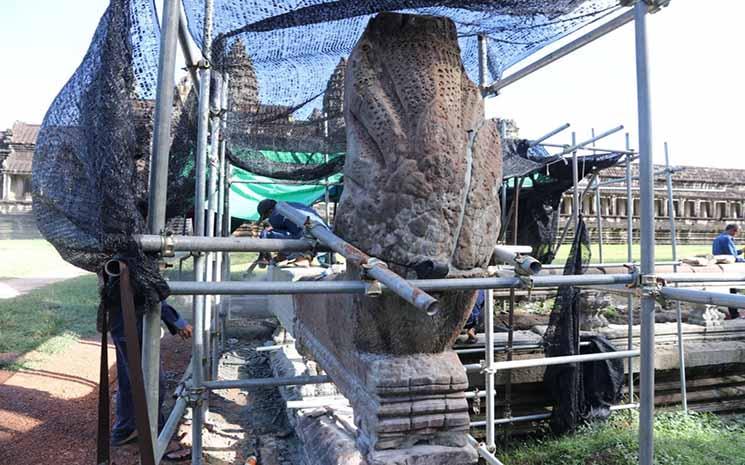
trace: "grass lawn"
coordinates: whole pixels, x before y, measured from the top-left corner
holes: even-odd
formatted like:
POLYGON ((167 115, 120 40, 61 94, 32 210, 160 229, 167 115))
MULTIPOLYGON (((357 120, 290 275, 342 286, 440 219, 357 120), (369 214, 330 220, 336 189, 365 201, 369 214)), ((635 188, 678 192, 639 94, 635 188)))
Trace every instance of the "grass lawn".
MULTIPOLYGON (((88 274, 49 285, 32 291, 27 294, 8 299, 0 299, 0 353, 6 352, 21 355, 34 350, 49 353, 59 350, 77 338, 90 336, 96 333, 96 317, 99 298, 98 294, 96 276, 88 274)), ((16 362, 9 360, 5 362, 0 361, 0 368, 5 363, 5 368, 13 368, 16 362)))
POLYGON ((42 239, 33 239, 29 240, 0 240, 0 278, 40 278, 63 277, 80 275, 83 271, 65 262, 50 243, 42 239))
MULTIPOLYGON (((608 244, 603 246, 603 261, 606 263, 618 263, 627 261, 627 244, 608 244)), ((705 244, 703 245, 679 245, 677 249, 677 254, 679 259, 696 255, 707 254, 711 254, 711 244, 705 244)), ((672 261, 672 250, 670 244, 662 244, 655 247, 655 257, 656 261, 672 261)), ((563 264, 566 260, 571 248, 571 244, 563 244, 559 250, 556 258, 553 263, 558 264, 563 264)), ((597 244, 592 244, 592 263, 599 263, 599 248, 597 244)), ((633 248, 633 256, 635 261, 640 260, 640 247, 636 243, 633 248)))
MULTIPOLYGON (((244 280, 244 275, 250 264, 254 262, 258 256, 258 253, 244 252, 235 252, 230 253, 231 269, 231 280, 236 281, 244 280)), ((178 263, 178 259, 171 259, 170 263, 174 266, 168 269, 164 274, 168 280, 194 280, 193 259, 189 258, 183 262, 181 276, 179 279, 178 263)), ((256 275, 266 272, 258 267, 254 271, 256 275)))
MULTIPOLYGON (((638 463, 638 416, 636 412, 618 412, 606 423, 585 428, 574 434, 559 438, 533 439, 523 442, 511 449, 498 451, 497 456, 503 463, 511 465, 595 465, 634 465, 638 463)), ((723 420, 711 414, 696 414, 686 415, 679 413, 658 413, 655 422, 655 465, 745 465, 745 445, 741 442, 745 432, 745 422, 723 420)))

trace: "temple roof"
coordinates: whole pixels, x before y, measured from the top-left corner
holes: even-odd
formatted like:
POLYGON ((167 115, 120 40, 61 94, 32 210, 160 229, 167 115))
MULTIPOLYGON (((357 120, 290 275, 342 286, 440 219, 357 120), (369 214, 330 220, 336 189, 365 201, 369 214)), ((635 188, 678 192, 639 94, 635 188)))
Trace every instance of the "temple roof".
POLYGON ((10 143, 13 144, 34 145, 36 141, 40 129, 40 125, 36 124, 32 124, 16 121, 13 125, 10 136, 10 143))
MULTIPOLYGON (((745 169, 730 169, 703 167, 681 166, 681 170, 674 172, 672 177, 674 182, 699 182, 715 184, 723 184, 738 185, 742 184, 745 179, 745 169)), ((607 168, 601 174, 603 178, 621 178, 625 177, 625 166, 607 168)), ((637 176, 639 171, 638 164, 632 164, 632 176, 637 176)), ((657 173, 665 169, 665 165, 654 165, 654 171, 657 173)), ((665 181, 665 174, 655 174, 655 180, 660 181, 665 181)))
POLYGON ((32 168, 33 151, 29 150, 12 151, 9 156, 5 160, 2 166, 3 170, 11 174, 31 174, 32 168))

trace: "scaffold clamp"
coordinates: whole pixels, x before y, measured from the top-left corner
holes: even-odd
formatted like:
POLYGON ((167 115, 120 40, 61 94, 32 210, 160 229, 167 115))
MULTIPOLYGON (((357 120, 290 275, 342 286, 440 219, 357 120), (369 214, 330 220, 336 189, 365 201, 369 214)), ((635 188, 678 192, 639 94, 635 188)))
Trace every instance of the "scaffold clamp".
POLYGON ((161 249, 163 257, 175 257, 175 245, 173 236, 172 232, 168 231, 164 231, 164 232, 161 236, 161 249))

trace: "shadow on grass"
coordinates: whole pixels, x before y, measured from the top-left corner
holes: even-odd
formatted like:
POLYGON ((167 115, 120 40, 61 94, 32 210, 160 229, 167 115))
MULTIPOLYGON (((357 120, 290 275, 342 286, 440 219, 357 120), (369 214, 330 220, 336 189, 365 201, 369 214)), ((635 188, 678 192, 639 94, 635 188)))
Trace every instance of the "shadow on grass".
POLYGON ((0 369, 16 369, 26 364, 20 357, 35 350, 45 353, 57 352, 79 338, 94 335, 96 331, 96 317, 99 298, 96 277, 92 275, 86 275, 45 286, 31 291, 26 294, 11 299, 0 299, 0 354, 11 353, 17 357, 0 358, 0 369))

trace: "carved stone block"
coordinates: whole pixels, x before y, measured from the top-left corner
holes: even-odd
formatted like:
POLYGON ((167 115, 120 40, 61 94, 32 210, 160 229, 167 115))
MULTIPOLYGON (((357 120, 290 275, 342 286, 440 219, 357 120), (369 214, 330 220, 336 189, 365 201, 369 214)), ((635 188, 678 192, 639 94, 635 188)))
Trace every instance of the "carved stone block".
MULTIPOLYGON (((344 171, 345 187, 336 216, 336 233, 368 254, 386 262, 393 271, 407 278, 481 276, 492 253, 500 225, 498 190, 501 183, 501 151, 495 122, 483 120, 483 101, 477 86, 468 78, 462 66, 455 25, 446 18, 385 13, 373 18, 347 61, 344 102, 348 149, 344 171)), ((468 384, 465 371, 451 348, 475 302, 475 291, 436 293, 442 311, 430 317, 391 293, 376 297, 360 295, 296 295, 295 334, 299 348, 312 356, 331 377, 354 407, 358 445, 370 464, 437 464, 460 465, 476 463, 476 451, 465 441, 470 422, 465 393, 468 384)), ((331 280, 359 279, 362 271, 350 265, 345 272, 325 278, 331 280)))

